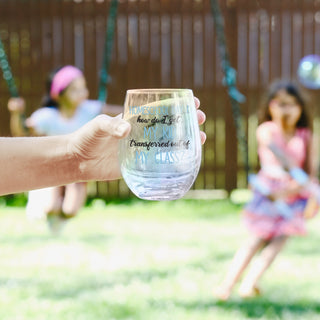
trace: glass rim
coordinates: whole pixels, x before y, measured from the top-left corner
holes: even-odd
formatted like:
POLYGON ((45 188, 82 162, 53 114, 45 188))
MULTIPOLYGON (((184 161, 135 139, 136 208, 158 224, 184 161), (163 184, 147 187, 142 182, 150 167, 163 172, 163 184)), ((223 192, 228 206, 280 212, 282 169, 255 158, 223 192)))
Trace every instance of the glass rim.
POLYGON ((141 89, 129 89, 125 92, 132 94, 133 93, 158 93, 160 94, 167 93, 184 92, 182 91, 193 93, 192 89, 184 88, 143 88, 141 89))

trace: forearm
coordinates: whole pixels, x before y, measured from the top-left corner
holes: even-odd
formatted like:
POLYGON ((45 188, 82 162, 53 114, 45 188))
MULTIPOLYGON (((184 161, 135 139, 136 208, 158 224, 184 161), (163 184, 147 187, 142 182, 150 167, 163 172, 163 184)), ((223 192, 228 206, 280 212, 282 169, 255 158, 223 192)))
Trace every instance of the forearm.
POLYGON ((319 159, 319 149, 318 144, 319 146, 319 139, 317 136, 313 136, 313 137, 308 147, 307 157, 306 161, 310 162, 309 163, 310 173, 310 177, 313 178, 318 177, 319 159))
POLYGON ((24 129, 24 125, 23 121, 24 121, 22 114, 18 112, 11 112, 10 117, 10 128, 12 136, 19 137, 27 135, 27 131, 24 129))
POLYGON ((19 192, 44 187, 66 184, 77 180, 79 166, 73 156, 68 151, 66 136, 62 137, 57 136, 55 137, 14 138, 0 138, 0 195, 19 192))

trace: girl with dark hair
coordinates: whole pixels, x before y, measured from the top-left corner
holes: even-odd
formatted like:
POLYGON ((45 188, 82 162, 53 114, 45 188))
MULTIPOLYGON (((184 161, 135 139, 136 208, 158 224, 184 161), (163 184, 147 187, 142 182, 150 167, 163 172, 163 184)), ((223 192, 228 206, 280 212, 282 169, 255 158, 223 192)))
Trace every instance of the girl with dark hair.
POLYGON ((312 163, 312 128, 307 114, 305 102, 297 86, 291 82, 277 81, 271 85, 270 90, 265 103, 260 110, 260 123, 257 129, 256 134, 258 145, 258 152, 261 168, 257 176, 259 180, 270 192, 266 194, 257 188, 253 193, 253 197, 245 207, 243 215, 244 222, 250 233, 250 239, 245 245, 241 247, 235 255, 228 272, 221 286, 215 291, 215 295, 222 300, 228 299, 234 286, 256 253, 261 249, 261 253, 244 279, 239 289, 239 294, 243 297, 251 297, 260 293, 258 282, 285 244, 289 236, 306 234, 304 212, 311 194, 292 177, 281 160, 273 150, 281 150, 291 167, 302 169, 311 177, 315 177, 315 168, 312 163), (290 216, 285 216, 274 203, 281 200, 290 211, 290 216))

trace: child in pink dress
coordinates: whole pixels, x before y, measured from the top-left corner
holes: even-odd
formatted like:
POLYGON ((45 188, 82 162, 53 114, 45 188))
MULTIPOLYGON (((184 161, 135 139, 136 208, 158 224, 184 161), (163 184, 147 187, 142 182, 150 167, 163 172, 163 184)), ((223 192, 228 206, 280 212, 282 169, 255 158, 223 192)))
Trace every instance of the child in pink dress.
POLYGON ((215 291, 215 295, 222 300, 228 299, 235 284, 255 254, 261 249, 261 253, 239 287, 239 294, 243 297, 251 297, 260 293, 257 284, 259 280, 281 250, 289 237, 293 235, 302 235, 306 234, 304 212, 311 194, 292 177, 272 150, 271 146, 275 147, 284 154, 291 167, 301 168, 312 177, 316 174, 312 168, 311 148, 312 142, 312 132, 310 123, 306 113, 305 103, 297 87, 293 83, 278 81, 271 86, 269 96, 261 114, 261 123, 258 127, 256 133, 258 144, 258 152, 261 168, 257 176, 258 180, 271 191, 267 194, 254 190, 252 200, 245 206, 243 216, 244 222, 251 235, 249 241, 236 253, 230 268, 221 286, 215 291), (275 200, 282 201, 289 211, 290 216, 284 216, 275 204, 275 200))

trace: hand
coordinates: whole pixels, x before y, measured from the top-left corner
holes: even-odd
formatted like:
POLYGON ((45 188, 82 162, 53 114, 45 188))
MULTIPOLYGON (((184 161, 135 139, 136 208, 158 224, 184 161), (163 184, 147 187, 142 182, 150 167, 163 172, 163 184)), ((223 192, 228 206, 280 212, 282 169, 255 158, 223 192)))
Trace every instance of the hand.
POLYGON ((296 181, 292 180, 290 182, 286 188, 279 189, 275 190, 277 191, 272 193, 267 197, 272 201, 280 200, 282 199, 286 199, 287 197, 294 196, 298 194, 303 190, 303 186, 299 185, 296 181))
POLYGON ((17 97, 19 98, 10 98, 8 101, 8 109, 10 112, 23 113, 25 110, 25 100, 23 98, 17 97))
MULTIPOLYGON (((200 105, 200 101, 199 99, 195 97, 195 104, 197 111, 198 121, 199 125, 205 124, 204 123, 206 119, 206 116, 204 112, 200 110, 199 109, 200 105)), ((201 131, 200 132, 201 143, 204 144, 206 140, 206 136, 205 132, 201 131)))
POLYGON ((80 171, 80 180, 112 180, 120 178, 121 175, 118 158, 119 143, 119 139, 126 137, 129 133, 131 129, 130 124, 119 116, 115 117, 111 117, 103 114, 97 117, 75 132, 69 135, 70 139, 69 144, 69 151, 74 158, 75 156, 75 168, 78 167, 80 171))
MULTIPOLYGON (((119 139, 125 138, 129 134, 131 127, 129 123, 121 118, 120 115, 116 117, 112 117, 102 114, 97 117, 75 132, 69 135, 68 151, 75 159, 75 168, 78 167, 80 171, 80 180, 113 180, 121 177, 118 157, 119 145, 119 139)), ((197 111, 199 125, 203 124, 206 118, 205 114, 200 110, 197 111)), ((206 137, 205 133, 201 131, 200 134, 202 144, 204 144, 206 137)), ((195 97, 195 104, 197 109, 200 107, 200 101, 195 97)))

